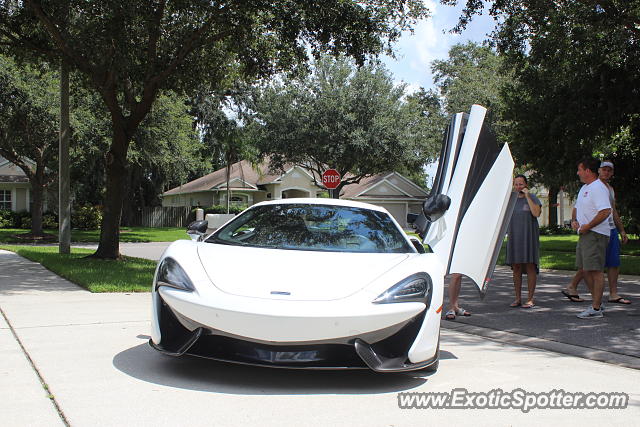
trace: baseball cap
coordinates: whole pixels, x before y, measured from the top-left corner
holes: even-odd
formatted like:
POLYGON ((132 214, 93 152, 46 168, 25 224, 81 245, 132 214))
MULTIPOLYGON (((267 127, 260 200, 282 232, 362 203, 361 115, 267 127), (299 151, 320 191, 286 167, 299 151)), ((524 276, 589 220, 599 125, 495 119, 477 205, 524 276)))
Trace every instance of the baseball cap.
POLYGON ((612 162, 608 161, 604 161, 600 163, 600 168, 606 167, 610 167, 612 170, 614 167, 614 166, 612 162))

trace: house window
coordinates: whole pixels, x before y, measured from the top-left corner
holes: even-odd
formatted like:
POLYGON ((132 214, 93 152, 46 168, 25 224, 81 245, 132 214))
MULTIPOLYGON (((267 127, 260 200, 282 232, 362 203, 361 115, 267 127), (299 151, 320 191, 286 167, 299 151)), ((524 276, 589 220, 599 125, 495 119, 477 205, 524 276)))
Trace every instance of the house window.
POLYGON ((11 199, 11 190, 0 190, 0 209, 2 209, 11 210, 12 206, 11 199))
POLYGON ((245 196, 232 196, 230 199, 230 204, 236 206, 240 206, 246 204, 247 204, 247 197, 245 196))

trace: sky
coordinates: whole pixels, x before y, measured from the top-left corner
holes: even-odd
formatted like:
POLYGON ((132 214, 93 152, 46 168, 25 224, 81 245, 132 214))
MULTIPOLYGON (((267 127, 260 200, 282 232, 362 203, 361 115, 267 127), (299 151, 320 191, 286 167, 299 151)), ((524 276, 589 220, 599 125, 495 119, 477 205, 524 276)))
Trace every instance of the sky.
POLYGON ((457 43, 464 43, 468 40, 482 42, 493 29, 494 25, 493 19, 487 15, 476 16, 464 32, 460 34, 452 34, 448 32, 456 25, 462 6, 453 7, 440 4, 438 0, 424 0, 431 13, 431 17, 421 21, 415 26, 413 36, 407 31, 396 44, 396 59, 384 56, 383 61, 394 75, 397 82, 403 81, 409 85, 408 91, 412 92, 421 87, 427 89, 434 88, 430 68, 430 63, 436 59, 446 59, 451 46, 457 43))
MULTIPOLYGON (((453 34, 449 32, 457 23, 462 6, 453 7, 440 4, 438 0, 424 0, 431 13, 431 17, 421 21, 414 27, 414 33, 406 32, 395 45, 396 58, 384 57, 382 59, 388 69, 392 72, 397 83, 403 82, 408 84, 408 92, 413 92, 422 87, 426 89, 434 88, 430 64, 434 60, 438 59, 442 60, 447 58, 450 47, 458 43, 464 43, 469 40, 480 43, 486 39, 488 34, 493 30, 495 25, 493 19, 486 14, 475 16, 473 20, 461 34, 453 34)), ((438 165, 437 161, 425 166, 425 171, 428 175, 427 184, 430 187, 436 174, 438 165)))

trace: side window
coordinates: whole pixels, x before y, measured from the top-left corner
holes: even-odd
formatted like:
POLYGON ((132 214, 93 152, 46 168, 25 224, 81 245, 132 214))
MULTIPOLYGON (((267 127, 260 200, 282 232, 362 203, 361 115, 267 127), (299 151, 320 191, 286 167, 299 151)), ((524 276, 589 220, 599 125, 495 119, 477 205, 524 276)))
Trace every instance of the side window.
POLYGON ((11 190, 0 190, 0 209, 2 209, 11 210, 12 206, 11 199, 11 190))

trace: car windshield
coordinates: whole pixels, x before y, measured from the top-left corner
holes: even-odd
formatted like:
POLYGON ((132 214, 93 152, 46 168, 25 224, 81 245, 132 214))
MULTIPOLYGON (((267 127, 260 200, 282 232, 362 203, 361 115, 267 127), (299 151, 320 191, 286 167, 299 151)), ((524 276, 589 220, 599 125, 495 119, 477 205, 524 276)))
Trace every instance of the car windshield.
POLYGON ((227 225, 216 232, 206 240, 208 242, 266 248, 305 250, 373 253, 409 253, 414 251, 387 213, 373 210, 343 206, 306 204, 273 204, 260 206, 247 210, 227 225))

